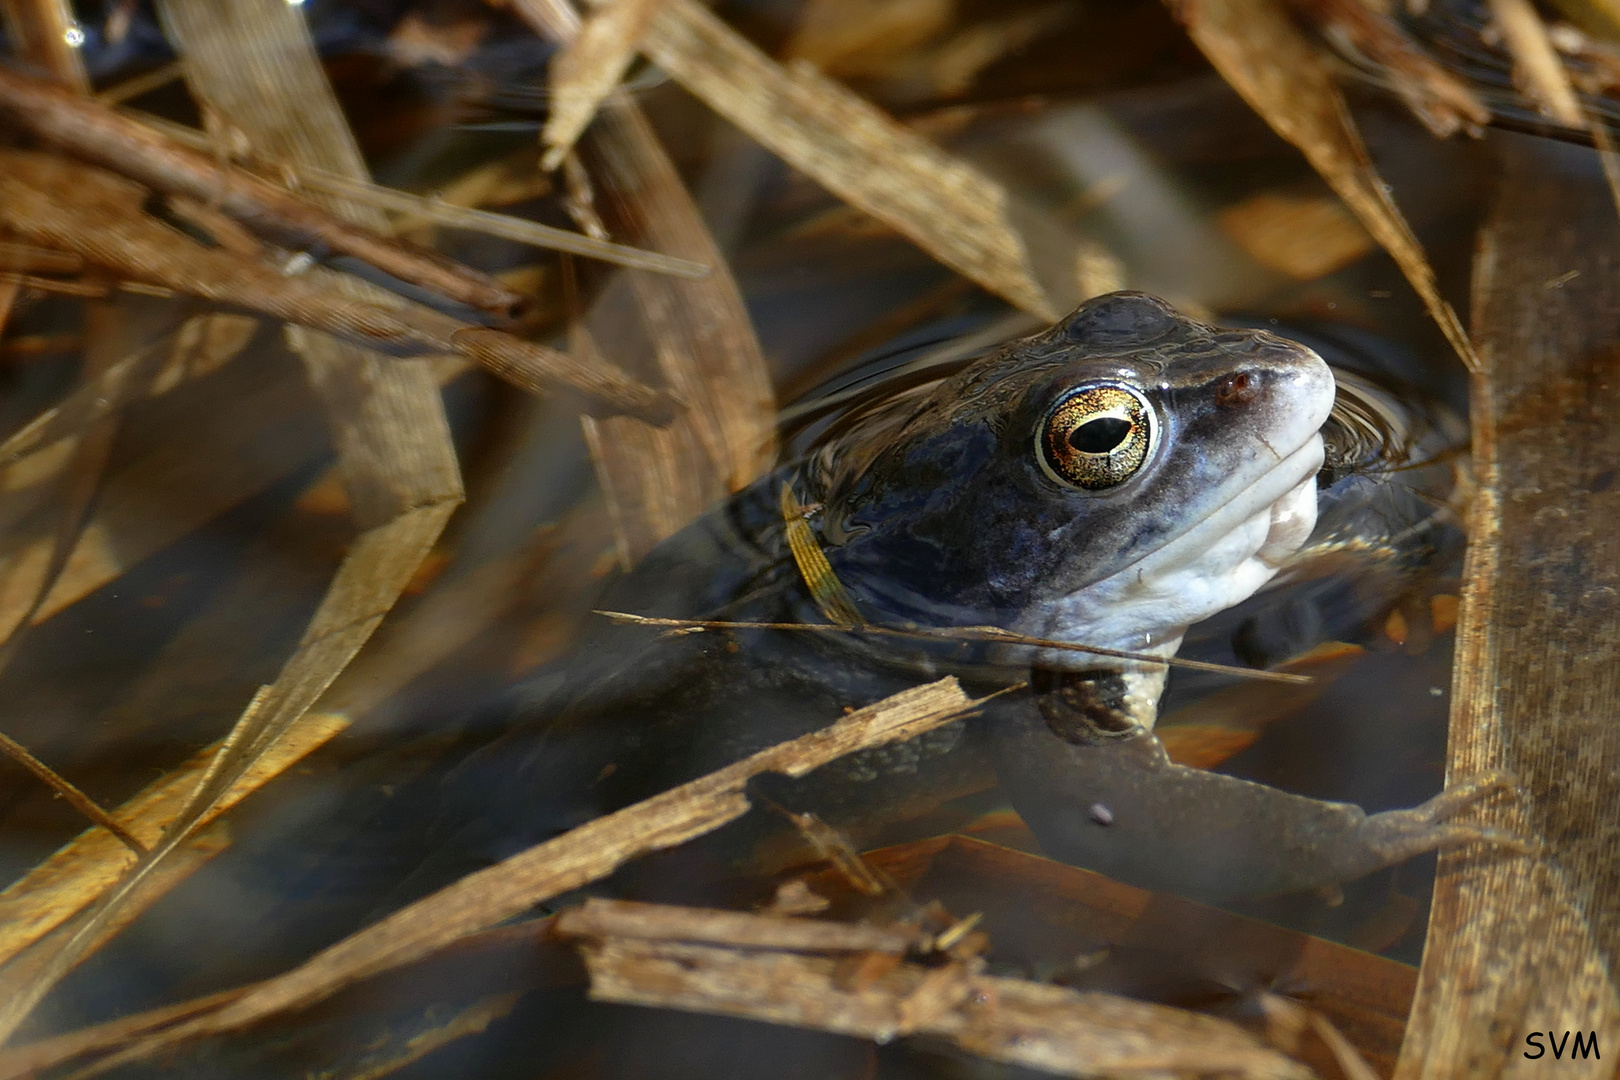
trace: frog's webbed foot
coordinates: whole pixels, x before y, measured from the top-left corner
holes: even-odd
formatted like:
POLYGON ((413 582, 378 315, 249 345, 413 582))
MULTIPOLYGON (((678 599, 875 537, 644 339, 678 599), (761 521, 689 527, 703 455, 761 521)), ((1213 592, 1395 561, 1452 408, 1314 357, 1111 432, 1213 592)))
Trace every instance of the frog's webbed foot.
POLYGON ((1498 770, 1462 778, 1438 795, 1411 809, 1382 812, 1368 816, 1359 835, 1366 848, 1390 865, 1429 851, 1477 843, 1505 848, 1520 854, 1529 854, 1536 850, 1535 845, 1509 831, 1451 820, 1500 793, 1518 794, 1519 790, 1510 775, 1498 770))
POLYGON ((1504 832, 1453 820, 1484 799, 1512 786, 1501 773, 1469 778, 1416 808, 1368 815, 1357 805, 1306 798, 1245 780, 1173 764, 1149 733, 1080 745, 1061 738, 1029 703, 1010 701, 985 717, 1003 787, 1049 854, 1138 886, 1205 899, 1222 899, 1306 890, 1345 882, 1427 851, 1479 841, 1523 851, 1524 842, 1504 832))

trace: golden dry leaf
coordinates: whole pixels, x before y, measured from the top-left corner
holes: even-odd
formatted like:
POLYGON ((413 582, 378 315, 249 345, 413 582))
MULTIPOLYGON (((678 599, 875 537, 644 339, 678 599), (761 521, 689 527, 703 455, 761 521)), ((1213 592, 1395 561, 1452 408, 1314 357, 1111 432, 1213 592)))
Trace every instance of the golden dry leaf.
POLYGON ((1375 242, 1338 199, 1331 196, 1299 196, 1275 192, 1261 192, 1221 211, 1217 217, 1222 230, 1260 264, 1301 281, 1317 280, 1355 261, 1372 249, 1375 242))
POLYGON ((1174 5, 1195 43, 1230 85, 1285 139, 1297 147, 1397 264, 1467 368, 1477 373, 1480 364, 1451 306, 1438 292, 1433 271, 1422 249, 1373 166, 1320 51, 1292 21, 1280 0, 1184 0, 1174 5))

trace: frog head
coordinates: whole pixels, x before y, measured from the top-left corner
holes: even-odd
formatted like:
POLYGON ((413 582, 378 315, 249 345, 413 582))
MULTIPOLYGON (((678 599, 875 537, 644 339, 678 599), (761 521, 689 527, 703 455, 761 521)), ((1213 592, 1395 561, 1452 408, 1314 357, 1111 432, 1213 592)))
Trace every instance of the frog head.
MULTIPOLYGON (((819 525, 833 569, 871 621, 945 626, 990 625, 1045 639, 1163 655, 1173 654, 1188 626, 1250 597, 1308 537, 1316 517, 1315 477, 1324 459, 1320 430, 1334 401, 1334 380, 1327 365, 1312 350, 1262 331, 1220 329, 1186 318, 1153 296, 1124 292, 1096 298, 1044 333, 1012 342, 942 382, 897 396, 847 423, 811 460, 806 477, 824 508, 819 525)), ((1003 658, 1052 672, 1114 670, 1131 680, 1138 722, 1150 723, 1164 669, 1061 650, 1024 648, 1003 658)))

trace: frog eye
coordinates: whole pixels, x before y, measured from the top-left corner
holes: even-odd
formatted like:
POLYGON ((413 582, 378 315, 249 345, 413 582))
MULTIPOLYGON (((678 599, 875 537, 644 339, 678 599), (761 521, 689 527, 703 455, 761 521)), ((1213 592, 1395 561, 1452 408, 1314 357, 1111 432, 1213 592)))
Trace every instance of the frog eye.
POLYGON ((1123 484, 1136 474, 1147 460, 1155 435, 1154 412, 1147 402, 1136 392, 1122 386, 1104 385, 1076 388, 1061 396, 1047 411, 1036 436, 1036 454, 1045 472, 1060 483, 1094 491, 1105 490, 1123 484))

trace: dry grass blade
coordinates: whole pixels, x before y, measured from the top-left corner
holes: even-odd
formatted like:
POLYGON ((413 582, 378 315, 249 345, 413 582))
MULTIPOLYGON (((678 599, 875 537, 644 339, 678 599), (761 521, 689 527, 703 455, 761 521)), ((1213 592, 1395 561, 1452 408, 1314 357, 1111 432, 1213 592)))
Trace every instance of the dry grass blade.
MULTIPOLYGON (((426 363, 397 361, 311 334, 299 340, 311 382, 326 404, 344 479, 363 532, 343 560, 297 649, 270 686, 264 688, 244 712, 156 846, 40 959, 37 969, 0 1000, 0 1038, 8 1037, 52 986, 134 909, 160 892, 167 857, 178 852, 235 784, 289 731, 355 655, 399 596, 462 498, 459 470, 438 390, 426 363)), ((202 97, 263 142, 311 164, 364 174, 359 154, 325 78, 300 13, 274 1, 219 8, 214 4, 175 0, 163 9, 202 97), (272 101, 259 93, 263 85, 277 85, 284 94, 272 101), (252 33, 243 33, 239 19, 252 22, 252 33)))
MULTIPOLYGON (((328 452, 328 439, 308 414, 308 392, 283 369, 270 372, 243 372, 248 378, 230 380, 236 393, 202 421, 178 433, 175 439, 125 460, 113 460, 91 514, 60 577, 33 619, 38 624, 124 573, 129 568, 297 468, 312 464, 328 452), (167 504, 165 514, 150 513, 153 490, 183 490, 187 497, 167 504)), ((31 564, 48 558, 50 541, 45 537, 0 567, 0 619, 10 618, 27 604, 9 588, 12 577, 31 564)), ((15 468, 35 469, 37 460, 48 464, 53 452, 48 445, 39 454, 18 461, 15 468)))
POLYGON ((1297 148, 1395 261, 1469 371, 1478 372, 1479 361, 1451 306, 1439 293, 1428 259, 1374 168, 1342 98, 1318 50, 1291 21, 1280 0, 1178 0, 1172 3, 1196 44, 1224 78, 1275 131, 1297 148))
POLYGON ((336 195, 444 226, 463 229, 637 269, 642 269, 684 278, 699 279, 712 272, 710 267, 703 263, 622 245, 515 217, 455 205, 435 199, 424 198, 377 185, 347 179, 316 170, 306 170, 298 175, 300 186, 336 195))
POLYGON ((650 617, 630 613, 604 610, 595 612, 617 622, 635 625, 660 626, 679 631, 704 630, 780 630, 819 633, 843 633, 947 642, 981 642, 1078 652, 1163 666, 1181 667, 1259 681, 1300 685, 1308 685, 1314 681, 1312 676, 1279 671, 1269 671, 1049 639, 1030 637, 995 627, 915 627, 885 626, 862 622, 844 625, 835 624, 747 622, 650 617))
POLYGON ((443 498, 362 533, 351 549, 298 647, 277 678, 242 715, 182 810, 147 857, 99 901, 91 918, 63 944, 55 960, 25 985, 10 985, 0 996, 0 1033, 8 1037, 46 993, 100 939, 102 927, 116 915, 121 901, 139 889, 257 759, 262 758, 317 699, 368 638, 401 593, 458 503, 456 498, 443 498))
MULTIPOLYGON (((1008 215, 1009 195, 999 184, 905 128, 855 95, 804 66, 784 70, 702 7, 688 0, 664 0, 642 44, 646 55, 722 116, 843 199, 901 232, 943 263, 1022 308, 1052 322, 1059 313, 1032 271, 1024 242, 1008 215)), ((527 14, 542 6, 542 0, 515 0, 518 10, 527 14)))
POLYGON ((426 250, 411 248, 323 211, 244 170, 225 165, 99 103, 0 67, 0 109, 43 139, 78 156, 115 169, 167 194, 182 194, 217 208, 255 229, 330 246, 396 276, 472 306, 504 314, 523 299, 485 275, 426 250))
POLYGON ((402 1040, 403 1046, 396 1047, 385 1045, 380 1055, 373 1050, 355 1067, 325 1073, 334 1080, 378 1080, 412 1064, 456 1040, 480 1034, 492 1023, 508 1016, 522 995, 518 993, 503 993, 489 996, 473 1002, 429 1029, 402 1040))
MULTIPOLYGON (((0 965, 5 963, 95 902, 136 862, 136 855, 100 829, 89 829, 0 893, 0 965)), ((167 825, 179 815, 218 748, 218 744, 201 751, 179 769, 149 786, 118 808, 115 814, 143 849, 159 842, 167 825)), ((198 824, 206 825, 343 730, 349 725, 346 716, 312 712, 287 732, 220 798, 198 824)))
POLYGON ((105 829, 135 854, 144 854, 147 847, 126 828, 78 788, 8 736, 0 732, 0 751, 41 780, 94 824, 105 829))
MULTIPOLYGON (((38 567, 26 604, 0 611, 0 670, 8 664, 23 640, 19 631, 34 621, 50 597, 83 534, 118 431, 118 412, 127 401, 145 394, 158 373, 161 357, 151 347, 168 335, 177 315, 171 305, 133 309, 126 298, 89 305, 86 318, 84 365, 80 378, 82 388, 99 384, 106 373, 120 368, 128 358, 137 358, 117 384, 117 395, 97 399, 96 415, 74 432, 67 460, 55 479, 55 519, 47 558, 37 564, 16 564, 18 572, 7 576, 8 593, 26 582, 29 565, 38 567)), ((29 537, 21 536, 22 545, 29 546, 29 537)))
POLYGON ((667 423, 675 408, 669 397, 614 370, 591 371, 555 350, 496 331, 475 328, 375 289, 355 297, 343 288, 320 288, 312 274, 296 278, 216 248, 205 247, 144 213, 145 189, 110 173, 19 150, 0 152, 0 219, 11 231, 72 252, 125 278, 157 284, 185 294, 254 311, 339 336, 357 343, 409 354, 460 352, 487 364, 497 374, 528 390, 562 386, 586 395, 596 410, 629 412, 653 423, 667 423), (470 341, 495 343, 495 348, 478 348, 454 340, 458 330, 477 329, 482 336, 470 341), (73 182, 63 182, 70 169, 73 182))
POLYGON ((790 484, 784 484, 781 489, 780 504, 789 549, 801 576, 820 612, 830 623, 842 627, 858 627, 866 623, 847 590, 835 574, 816 540, 790 484))
POLYGON ((501 331, 475 327, 458 330, 451 339, 457 350, 513 384, 533 392, 541 391, 548 382, 560 382, 596 401, 614 401, 629 408, 614 407, 611 412, 626 412, 659 425, 666 425, 678 415, 668 395, 631 379, 614 366, 604 363, 585 363, 568 354, 516 338, 501 331), (537 363, 537 358, 543 358, 544 368, 537 363), (536 371, 543 371, 543 377, 536 378, 536 371))
POLYGON ((760 475, 775 462, 774 396, 767 368, 738 287, 700 214, 649 124, 634 104, 617 98, 609 100, 581 148, 603 193, 603 208, 617 228, 648 238, 653 247, 709 262, 717 271, 703 282, 679 282, 642 273, 628 274, 628 294, 612 288, 597 302, 576 340, 584 347, 608 332, 616 319, 636 318, 643 331, 636 370, 652 365, 688 406, 687 414, 661 432, 627 418, 590 422, 585 427, 599 478, 610 495, 622 558, 632 563, 717 501, 760 475))
MULTIPOLYGON (((296 170, 284 161, 275 163, 283 178, 297 182, 292 186, 341 197, 354 206, 373 207, 402 215, 407 225, 430 223, 474 232, 629 267, 693 279, 705 277, 712 271, 707 264, 631 247, 509 215, 487 212, 440 198, 426 198, 384 186, 306 166, 296 170)), ((142 115, 142 123, 194 149, 207 150, 212 144, 206 133, 154 116, 142 115)), ((407 231, 396 224, 392 232, 407 231)))
POLYGON ((1465 81, 1455 76, 1408 38, 1391 12, 1379 10, 1359 0, 1290 0, 1293 6, 1305 13, 1331 37, 1345 41, 1366 59, 1384 68, 1396 90, 1416 117, 1437 137, 1446 138, 1461 130, 1477 137, 1491 120, 1491 113, 1465 81))
POLYGON ((578 36, 550 62, 548 79, 551 93, 551 109, 541 137, 547 148, 541 166, 548 171, 556 169, 595 115, 598 107, 622 78, 662 0, 609 0, 585 21, 578 36))
MULTIPOLYGON (((1494 810, 1487 823, 1545 842, 1542 857, 1490 860, 1442 854, 1419 986, 1397 1078, 1529 1076, 1540 1062, 1520 1056, 1527 1031, 1597 1032, 1608 1041, 1620 1027, 1620 891, 1613 886, 1620 859, 1620 735, 1613 708, 1620 695, 1620 511, 1614 469, 1620 454, 1620 383, 1606 373, 1620 338, 1612 313, 1620 300, 1620 276, 1610 255, 1620 240, 1620 228, 1594 154, 1545 140, 1516 140, 1503 146, 1506 167, 1495 205, 1481 232, 1473 288, 1475 333, 1487 365, 1472 401, 1473 453, 1480 489, 1474 500, 1453 687, 1448 772, 1453 777, 1483 768, 1511 768, 1525 791, 1524 801, 1494 810)), ((1570 1055, 1559 1074, 1596 1080, 1613 1076, 1614 1062, 1570 1055)))
POLYGON ((126 1042, 133 1037, 218 1006, 241 995, 246 988, 234 988, 179 1004, 139 1013, 107 1023, 31 1043, 19 1048, 0 1048, 0 1079, 11 1080, 35 1076, 72 1059, 126 1042))
POLYGON ((0 267, 9 272, 77 274, 83 270, 84 264, 82 259, 70 253, 9 242, 0 242, 0 267))
POLYGON ((980 1056, 1073 1077, 1139 1077, 1144 1074, 1306 1078, 1311 1072, 1228 1021, 1121 997, 981 974, 976 963, 955 961, 936 968, 903 961, 851 986, 837 957, 782 950, 763 947, 785 922, 818 924, 828 941, 881 929, 739 913, 712 913, 642 904, 610 921, 583 912, 560 919, 558 929, 590 937, 583 947, 594 999, 730 1015, 887 1041, 897 1035, 937 1036, 980 1056), (737 937, 725 943, 693 944, 685 925, 724 914, 737 937))
MULTIPOLYGON (((608 98, 579 149, 586 166, 569 169, 570 209, 584 229, 606 236, 610 230, 641 238, 652 248, 708 264, 715 271, 701 282, 678 282, 639 273, 627 274, 628 289, 610 285, 575 331, 572 345, 581 360, 597 364, 596 341, 623 338, 621 324, 632 319, 642 328, 641 343, 625 345, 637 354, 622 358, 631 371, 657 370, 687 407, 687 413, 660 431, 628 419, 586 420, 585 433, 615 528, 621 561, 628 566, 729 492, 742 488, 775 463, 774 398, 769 374, 740 292, 702 217, 661 144, 637 106, 620 95, 608 98)), ((566 45, 581 33, 578 15, 562 0, 529 0, 519 8, 541 34, 566 45)))
POLYGON ((4 0, 0 7, 11 49, 21 58, 38 69, 49 72, 58 84, 76 93, 89 93, 90 84, 76 40, 82 42, 83 34, 68 0, 4 0))
POLYGON ((240 1028, 277 1013, 317 1002, 357 980, 412 962, 473 933, 520 914, 549 898, 600 879, 638 855, 679 845, 741 816, 750 808, 743 788, 751 777, 769 771, 798 777, 848 753, 915 737, 961 716, 977 704, 962 693, 954 678, 910 689, 849 715, 826 728, 760 752, 723 769, 596 820, 468 876, 322 951, 298 968, 255 987, 249 994, 219 1009, 142 1040, 94 1065, 97 1072, 126 1061, 142 1059, 178 1043, 240 1028))
POLYGON ((1491 0, 1490 7, 1495 25, 1501 33, 1504 45, 1513 57, 1515 80, 1544 113, 1563 126, 1578 130, 1586 127, 1584 115, 1570 78, 1549 38, 1545 25, 1529 0, 1491 0))
POLYGON ((96 101, 109 105, 119 105, 183 78, 183 63, 177 59, 136 76, 124 80, 93 95, 96 101))
POLYGON ((82 382, 62 401, 41 413, 0 444, 0 469, 8 466, 59 440, 77 435, 136 395, 136 387, 143 383, 140 368, 151 360, 166 342, 158 341, 143 347, 102 369, 82 382))

